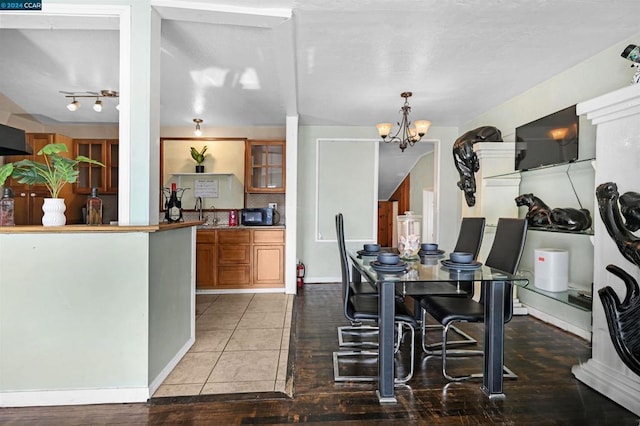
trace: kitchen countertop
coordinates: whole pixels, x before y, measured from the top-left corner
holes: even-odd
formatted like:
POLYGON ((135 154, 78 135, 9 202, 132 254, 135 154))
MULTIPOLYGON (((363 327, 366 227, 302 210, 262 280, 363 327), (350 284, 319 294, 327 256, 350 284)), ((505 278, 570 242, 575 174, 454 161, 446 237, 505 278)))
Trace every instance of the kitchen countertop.
POLYGON ((117 232, 121 233, 132 232, 155 232, 194 226, 201 226, 203 221, 190 221, 192 222, 165 223, 161 223, 157 225, 135 225, 125 226, 104 224, 102 225, 87 225, 81 224, 75 225, 53 226, 20 225, 16 226, 4 226, 0 227, 0 234, 40 233, 84 233, 117 232))
POLYGON ((260 229, 264 230, 277 229, 286 229, 285 225, 256 226, 248 226, 240 225, 236 226, 222 225, 216 225, 202 224, 197 227, 198 230, 230 230, 253 229, 260 229))

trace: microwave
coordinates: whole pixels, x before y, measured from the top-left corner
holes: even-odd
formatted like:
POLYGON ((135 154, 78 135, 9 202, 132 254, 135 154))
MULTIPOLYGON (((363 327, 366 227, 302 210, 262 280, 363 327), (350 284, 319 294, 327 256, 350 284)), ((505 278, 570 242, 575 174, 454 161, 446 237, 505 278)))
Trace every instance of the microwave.
POLYGON ((241 225, 248 226, 269 226, 274 225, 274 208, 246 208, 241 210, 241 225))

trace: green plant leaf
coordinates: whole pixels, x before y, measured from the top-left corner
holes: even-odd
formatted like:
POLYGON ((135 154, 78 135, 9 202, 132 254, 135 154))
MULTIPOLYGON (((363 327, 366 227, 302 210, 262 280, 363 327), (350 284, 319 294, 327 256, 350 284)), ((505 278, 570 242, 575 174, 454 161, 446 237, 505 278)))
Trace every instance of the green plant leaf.
POLYGON ((205 154, 207 150, 207 146, 204 146, 202 150, 198 151, 195 147, 190 147, 190 152, 192 157, 196 162, 198 165, 202 164, 206 155, 205 154))
POLYGON ((0 167, 0 186, 4 184, 6 180, 12 173, 14 169, 14 166, 11 162, 0 167))
POLYGON ((37 152, 37 155, 51 155, 58 154, 62 152, 68 152, 68 149, 66 145, 62 143, 55 143, 53 144, 48 144, 44 146, 41 150, 37 152))

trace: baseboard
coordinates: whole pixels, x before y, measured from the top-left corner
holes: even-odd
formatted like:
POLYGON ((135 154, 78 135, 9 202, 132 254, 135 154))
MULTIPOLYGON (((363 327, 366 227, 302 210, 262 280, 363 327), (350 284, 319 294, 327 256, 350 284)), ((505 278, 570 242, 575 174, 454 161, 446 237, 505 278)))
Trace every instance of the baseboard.
POLYGON ((6 392, 0 393, 0 407, 21 407, 44 406, 71 405, 106 404, 107 403, 123 403, 146 402, 150 396, 149 388, 143 388, 124 388, 102 389, 88 389, 49 391, 34 391, 6 392))
MULTIPOLYGON (((342 282, 342 278, 338 276, 334 277, 311 277, 305 278, 305 283, 338 283, 342 282)), ((363 280, 364 282, 364 277, 363 280)))
POLYGON ((240 289, 205 289, 196 289, 196 295, 205 294, 224 294, 255 293, 285 293, 286 288, 282 287, 276 288, 262 288, 240 289))
POLYGON ((539 310, 528 305, 522 305, 527 307, 528 314, 542 321, 550 324, 584 339, 590 342, 592 338, 592 332, 584 330, 574 325, 559 319, 539 310))
POLYGON ((188 351, 195 342, 195 338, 193 335, 183 346, 169 362, 153 380, 149 386, 149 395, 152 396, 158 388, 188 351))
POLYGON ((640 393, 640 383, 636 380, 632 380, 621 372, 613 369, 593 359, 589 359, 586 363, 576 365, 572 367, 572 372, 577 379, 640 417, 640 399, 637 397, 640 393))

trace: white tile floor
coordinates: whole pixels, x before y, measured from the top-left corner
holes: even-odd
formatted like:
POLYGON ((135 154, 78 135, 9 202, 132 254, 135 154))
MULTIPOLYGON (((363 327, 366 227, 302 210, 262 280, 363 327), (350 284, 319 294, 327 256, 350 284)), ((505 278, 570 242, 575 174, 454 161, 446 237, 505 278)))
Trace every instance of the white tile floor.
POLYGON ((193 346, 154 394, 153 397, 229 393, 277 391, 286 392, 287 383, 287 367, 293 296, 282 294, 226 294, 222 295, 196 295, 196 340, 193 346))

